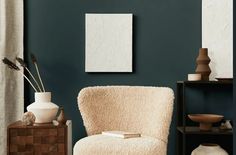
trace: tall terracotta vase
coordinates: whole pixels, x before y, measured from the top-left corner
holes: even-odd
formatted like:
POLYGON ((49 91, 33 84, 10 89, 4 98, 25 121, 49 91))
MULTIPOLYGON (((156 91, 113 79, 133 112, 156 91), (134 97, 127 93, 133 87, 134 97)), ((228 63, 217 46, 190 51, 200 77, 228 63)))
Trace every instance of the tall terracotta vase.
POLYGON ((206 48, 200 48, 199 53, 199 54, 196 60, 197 66, 195 72, 201 74, 202 76, 202 80, 208 81, 209 80, 209 76, 211 72, 211 70, 209 66, 210 61, 211 61, 209 57, 208 56, 208 49, 206 48))

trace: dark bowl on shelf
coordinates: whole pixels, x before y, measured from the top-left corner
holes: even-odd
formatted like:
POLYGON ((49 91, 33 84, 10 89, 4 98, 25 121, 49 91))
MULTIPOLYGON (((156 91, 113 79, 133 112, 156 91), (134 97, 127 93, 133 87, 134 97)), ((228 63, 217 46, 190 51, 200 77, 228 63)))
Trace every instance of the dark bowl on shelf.
POLYGON ((213 122, 214 123, 216 123, 221 121, 224 117, 225 116, 213 114, 189 114, 188 116, 192 121, 200 123, 200 127, 199 125, 200 130, 204 131, 208 131, 211 130, 213 122))

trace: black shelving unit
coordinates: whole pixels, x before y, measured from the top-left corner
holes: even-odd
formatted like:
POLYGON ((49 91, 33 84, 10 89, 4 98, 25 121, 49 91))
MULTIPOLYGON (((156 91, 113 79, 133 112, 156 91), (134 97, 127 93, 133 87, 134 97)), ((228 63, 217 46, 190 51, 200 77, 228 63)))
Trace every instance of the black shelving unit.
MULTIPOLYGON (((211 139, 217 143, 219 138, 219 143, 221 138, 225 138, 228 143, 226 145, 231 150, 227 150, 230 155, 233 151, 232 147, 233 147, 233 132, 232 130, 220 130, 219 127, 213 127, 211 131, 200 131, 198 126, 190 126, 186 123, 188 118, 187 117, 186 105, 187 105, 185 98, 186 96, 186 88, 189 87, 193 88, 198 87, 198 88, 205 87, 216 87, 218 88, 233 87, 233 81, 177 81, 177 90, 176 94, 177 108, 177 139, 176 137, 177 143, 177 155, 189 155, 190 153, 190 148, 192 149, 196 147, 196 144, 194 147, 190 146, 194 142, 192 137, 201 136, 207 139, 211 139), (190 139, 189 141, 187 140, 190 139)), ((200 142, 195 142, 198 143, 200 142)))
POLYGON ((202 135, 206 134, 207 135, 233 135, 233 131, 231 130, 221 130, 217 127, 212 127, 212 130, 210 131, 200 131, 199 127, 187 126, 184 128, 183 126, 181 127, 177 127, 177 130, 183 134, 193 134, 198 135, 196 134, 202 135))

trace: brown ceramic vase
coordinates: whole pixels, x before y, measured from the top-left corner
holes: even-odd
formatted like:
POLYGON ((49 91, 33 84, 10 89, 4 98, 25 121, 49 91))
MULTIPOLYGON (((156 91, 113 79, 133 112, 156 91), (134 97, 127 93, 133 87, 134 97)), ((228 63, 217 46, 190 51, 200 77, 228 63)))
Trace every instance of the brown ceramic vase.
POLYGON ((209 57, 208 56, 208 49, 206 48, 200 48, 199 53, 199 54, 196 60, 197 66, 195 72, 201 74, 202 78, 202 80, 207 81, 209 80, 209 76, 211 72, 211 70, 209 66, 210 61, 211 61, 209 57))
POLYGON ((58 118, 57 116, 57 121, 61 124, 66 124, 66 120, 67 121, 65 116, 64 109, 63 107, 60 107, 60 112, 58 118))

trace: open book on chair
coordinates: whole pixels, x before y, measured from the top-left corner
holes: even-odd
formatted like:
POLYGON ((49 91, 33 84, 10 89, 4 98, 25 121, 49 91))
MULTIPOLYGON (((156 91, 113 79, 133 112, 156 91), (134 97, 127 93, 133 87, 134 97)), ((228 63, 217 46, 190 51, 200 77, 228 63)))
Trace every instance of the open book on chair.
POLYGON ((117 131, 106 131, 102 132, 102 136, 103 135, 114 137, 123 138, 125 139, 128 138, 132 138, 141 137, 141 134, 139 133, 131 132, 117 131))

